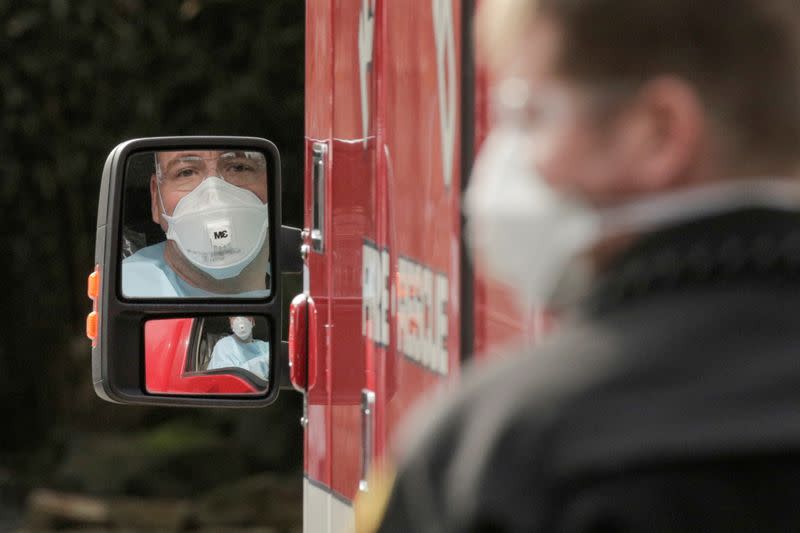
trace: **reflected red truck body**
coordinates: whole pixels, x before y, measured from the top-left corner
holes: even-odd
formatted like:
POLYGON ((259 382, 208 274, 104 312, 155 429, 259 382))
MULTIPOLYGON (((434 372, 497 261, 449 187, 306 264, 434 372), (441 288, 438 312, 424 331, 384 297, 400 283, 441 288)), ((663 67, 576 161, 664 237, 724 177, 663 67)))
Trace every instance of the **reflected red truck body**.
POLYGON ((261 392, 245 380, 235 375, 227 374, 204 375, 187 372, 188 364, 187 359, 190 355, 190 347, 196 321, 192 318, 149 320, 145 325, 145 366, 147 390, 151 393, 188 394, 240 394, 257 393, 261 392))
POLYGON ((475 68, 471 54, 471 30, 475 2, 454 0, 308 0, 306 15, 305 157, 306 300, 296 310, 308 312, 307 354, 292 353, 292 357, 308 357, 304 412, 305 440, 304 531, 337 531, 352 520, 352 501, 360 491, 369 490, 366 471, 381 464, 397 427, 412 408, 432 387, 457 378, 465 358, 484 353, 513 336, 533 334, 533 321, 521 319, 513 306, 507 289, 484 281, 472 271, 462 240, 461 198, 472 160, 487 131, 486 80, 475 68))

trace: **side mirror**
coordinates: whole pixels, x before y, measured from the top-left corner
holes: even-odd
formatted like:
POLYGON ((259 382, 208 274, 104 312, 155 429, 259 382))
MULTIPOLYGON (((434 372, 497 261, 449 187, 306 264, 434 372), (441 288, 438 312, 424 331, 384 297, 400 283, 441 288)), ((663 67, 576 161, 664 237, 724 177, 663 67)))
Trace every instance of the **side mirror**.
POLYGON ((95 304, 87 322, 87 333, 92 340, 92 379, 98 396, 119 403, 204 406, 263 406, 275 400, 284 376, 281 336, 283 316, 280 280, 288 255, 281 245, 288 233, 281 230, 281 190, 280 155, 274 144, 258 137, 169 137, 138 139, 119 144, 109 155, 104 168, 99 201, 94 273, 90 276, 89 293, 95 304))

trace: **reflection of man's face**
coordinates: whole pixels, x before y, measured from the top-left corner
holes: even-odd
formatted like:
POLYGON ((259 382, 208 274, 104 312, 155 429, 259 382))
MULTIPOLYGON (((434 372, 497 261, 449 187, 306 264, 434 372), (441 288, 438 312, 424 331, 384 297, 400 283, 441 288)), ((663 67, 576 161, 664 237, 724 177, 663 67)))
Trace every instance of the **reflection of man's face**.
POLYGON ((251 323, 254 328, 255 324, 255 319, 253 316, 249 316, 241 317, 229 316, 229 321, 230 327, 232 331, 235 331, 235 322, 237 318, 242 318, 246 319, 251 323))
POLYGON ((156 158, 158 167, 155 174, 151 177, 150 189, 151 195, 151 209, 153 221, 161 225, 163 230, 167 231, 167 224, 161 217, 162 211, 171 217, 178 202, 197 187, 206 177, 213 176, 218 177, 233 185, 251 191, 263 202, 267 202, 267 179, 266 160, 262 154, 253 152, 218 150, 207 151, 195 150, 159 152, 156 158))

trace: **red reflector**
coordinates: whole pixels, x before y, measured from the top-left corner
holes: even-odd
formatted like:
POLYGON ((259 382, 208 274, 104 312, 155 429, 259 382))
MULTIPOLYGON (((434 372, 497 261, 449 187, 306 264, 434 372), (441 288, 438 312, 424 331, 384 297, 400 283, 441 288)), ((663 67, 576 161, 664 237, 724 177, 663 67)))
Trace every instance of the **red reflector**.
POLYGON ((289 313, 289 357, 290 381, 297 391, 305 392, 308 384, 307 364, 308 356, 308 295, 299 293, 291 302, 289 313))

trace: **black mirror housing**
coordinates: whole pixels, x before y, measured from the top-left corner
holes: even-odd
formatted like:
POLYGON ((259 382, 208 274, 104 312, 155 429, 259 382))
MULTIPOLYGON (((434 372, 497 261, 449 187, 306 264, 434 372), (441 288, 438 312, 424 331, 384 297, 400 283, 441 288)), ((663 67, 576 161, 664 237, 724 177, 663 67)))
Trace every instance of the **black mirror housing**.
MULTIPOLYGON (((277 397, 285 370, 282 346, 280 341, 283 321, 280 276, 287 266, 292 270, 296 265, 284 265, 287 257, 295 257, 284 250, 283 241, 294 242, 294 233, 281 229, 281 167, 279 149, 271 142, 263 138, 215 136, 141 138, 123 142, 112 150, 105 163, 101 184, 97 219, 94 281, 90 281, 89 291, 95 307, 90 322, 94 337, 92 344, 92 373, 95 392, 109 402, 159 405, 257 407, 271 404, 277 397), (145 153, 182 153, 202 151, 206 153, 243 154, 263 154, 267 175, 264 206, 268 205, 268 229, 259 246, 268 250, 263 259, 266 270, 266 290, 254 293, 235 292, 219 297, 205 292, 189 297, 167 297, 129 298, 122 290, 123 239, 126 174, 131 157, 145 153), (262 317, 259 334, 270 340, 269 387, 255 394, 225 394, 212 387, 206 390, 176 394, 152 394, 146 388, 145 347, 145 323, 154 320, 179 319, 217 319, 238 317, 262 317)), ((148 204, 141 207, 142 213, 149 209, 149 194, 143 192, 148 204)), ((203 161, 203 157, 194 156, 195 161, 203 161)), ((209 370, 208 376, 220 374, 209 370)), ((160 230, 153 222, 154 233, 160 230)), ((155 166, 160 169, 158 155, 155 166)), ((241 172, 241 164, 234 169, 241 172)))

